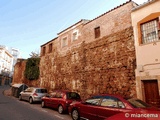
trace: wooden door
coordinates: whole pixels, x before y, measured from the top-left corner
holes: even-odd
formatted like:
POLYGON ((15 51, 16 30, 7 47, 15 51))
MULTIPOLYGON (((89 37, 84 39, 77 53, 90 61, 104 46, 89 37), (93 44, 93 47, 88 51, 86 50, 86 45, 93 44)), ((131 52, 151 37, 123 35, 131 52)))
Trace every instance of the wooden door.
POLYGON ((157 80, 145 80, 143 81, 144 87, 145 99, 147 103, 152 105, 155 106, 160 107, 160 98, 159 93, 158 84, 157 80))

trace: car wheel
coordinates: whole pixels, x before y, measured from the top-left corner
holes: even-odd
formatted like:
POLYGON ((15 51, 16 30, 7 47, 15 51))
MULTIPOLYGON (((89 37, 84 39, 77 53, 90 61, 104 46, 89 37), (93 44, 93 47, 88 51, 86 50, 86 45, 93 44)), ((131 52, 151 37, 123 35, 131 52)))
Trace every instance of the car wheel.
POLYGON ((71 113, 71 116, 73 120, 80 120, 80 116, 78 110, 77 109, 73 109, 71 113))
POLYGON ((29 99, 29 103, 32 104, 33 102, 33 98, 31 96, 29 99))
POLYGON ((64 106, 60 105, 58 107, 58 113, 62 114, 64 111, 63 107, 64 106))
POLYGON ((21 101, 22 100, 22 96, 20 94, 19 96, 19 100, 21 101))
POLYGON ((47 107, 45 105, 45 102, 43 100, 41 103, 41 107, 43 108, 47 107))

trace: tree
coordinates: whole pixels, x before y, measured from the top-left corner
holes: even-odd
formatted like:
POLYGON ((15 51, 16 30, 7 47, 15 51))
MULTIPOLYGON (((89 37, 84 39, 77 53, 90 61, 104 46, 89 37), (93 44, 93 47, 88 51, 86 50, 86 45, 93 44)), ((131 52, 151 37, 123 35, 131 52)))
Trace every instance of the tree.
POLYGON ((39 51, 38 51, 33 52, 32 50, 31 54, 29 54, 31 58, 39 58, 40 56, 40 55, 39 51))
POLYGON ((24 71, 25 78, 27 78, 29 80, 35 80, 39 78, 40 70, 39 71, 39 66, 40 58, 28 58, 26 63, 25 72, 24 71))

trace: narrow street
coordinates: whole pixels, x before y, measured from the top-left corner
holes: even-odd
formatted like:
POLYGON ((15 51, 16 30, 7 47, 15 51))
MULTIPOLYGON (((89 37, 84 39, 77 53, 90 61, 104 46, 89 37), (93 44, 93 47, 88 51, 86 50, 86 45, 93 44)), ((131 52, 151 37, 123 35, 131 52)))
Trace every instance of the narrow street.
POLYGON ((5 96, 3 95, 3 91, 8 89, 11 87, 7 86, 0 86, 0 120, 71 120, 71 117, 67 114, 60 114, 55 110, 48 108, 41 108, 41 105, 38 103, 32 104, 27 103, 29 102, 24 101, 20 101, 16 98, 11 96, 5 96))

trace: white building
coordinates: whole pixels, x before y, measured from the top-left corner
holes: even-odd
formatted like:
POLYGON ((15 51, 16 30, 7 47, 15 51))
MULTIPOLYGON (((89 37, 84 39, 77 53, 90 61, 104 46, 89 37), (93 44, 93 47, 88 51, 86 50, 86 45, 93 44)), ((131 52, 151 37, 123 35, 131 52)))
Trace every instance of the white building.
POLYGON ((11 74, 13 67, 12 69, 13 65, 13 57, 11 53, 7 50, 5 46, 0 46, 0 74, 3 74, 1 73, 10 75, 10 72, 11 74))
POLYGON ((19 50, 14 48, 9 48, 5 46, 0 45, 0 75, 2 72, 10 74, 8 75, 11 76, 13 75, 14 68, 15 63, 16 64, 18 57, 19 59, 20 54, 19 50))
POLYGON ((137 68, 135 72, 136 72, 136 81, 137 97, 145 101, 150 104, 160 107, 160 52, 160 4, 160 0, 151 0, 135 8, 132 12, 132 24, 134 31, 135 44, 136 56, 137 68))
POLYGON ((12 67, 12 75, 13 73, 15 64, 17 63, 17 59, 20 57, 20 53, 18 49, 14 48, 10 48, 9 50, 13 57, 12 64, 13 62, 12 67))

